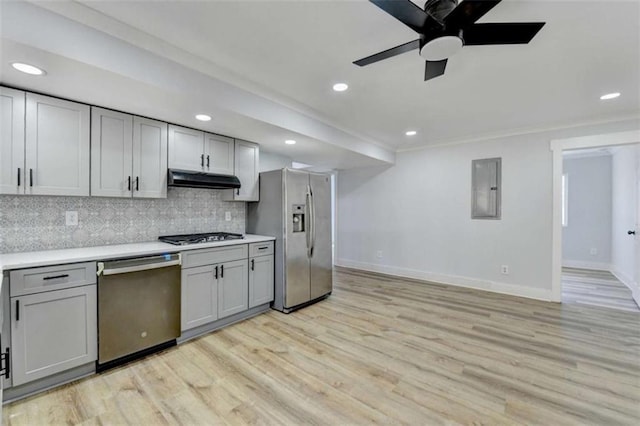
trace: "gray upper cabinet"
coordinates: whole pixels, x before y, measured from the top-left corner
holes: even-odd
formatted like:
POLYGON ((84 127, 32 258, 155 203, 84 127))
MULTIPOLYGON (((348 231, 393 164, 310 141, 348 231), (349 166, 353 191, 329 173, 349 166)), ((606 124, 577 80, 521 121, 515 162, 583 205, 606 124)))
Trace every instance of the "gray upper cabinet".
POLYGON ((41 195, 89 196, 90 160, 90 106, 45 96, 27 93, 26 98, 25 172, 24 181, 26 194, 41 195))
POLYGON ((91 196, 121 197, 131 197, 133 138, 133 120, 131 115, 95 107, 92 107, 91 163, 91 196))
POLYGON ((201 131, 170 125, 169 130, 169 168, 194 171, 201 171, 209 173, 234 175, 234 139, 223 136, 207 133, 201 131))
POLYGON ((168 132, 166 123, 141 117, 134 116, 133 123, 133 173, 134 183, 132 187, 133 198, 167 198, 167 182, 168 132))
POLYGON ((169 168, 194 171, 205 171, 204 137, 204 132, 172 125, 169 125, 169 157, 168 164, 169 168))
POLYGON ((220 319, 248 309, 248 263, 247 259, 227 262, 220 265, 218 284, 218 315, 220 319))
POLYGON ((167 166, 167 124, 157 121, 96 107, 92 107, 91 166, 91 196, 150 198, 166 198, 167 166))
POLYGON ((0 194, 20 194, 24 193, 24 175, 25 161, 24 156, 25 152, 24 143, 25 109, 25 92, 17 90, 0 87, 0 194))
POLYGON ((206 133, 205 136, 205 171, 212 173, 230 175, 234 175, 234 139, 223 136, 206 133))
POLYGON ((25 295, 11 298, 11 338, 13 387, 95 361, 97 357, 97 312, 96 285, 25 295))
POLYGON ((81 196, 89 196, 89 154, 90 150, 89 131, 89 107, 86 105, 1 87, 0 92, 0 194, 62 195, 81 196))
POLYGON ((235 139, 235 153, 234 164, 235 174, 241 182, 241 188, 234 190, 229 190, 225 191, 224 199, 232 201, 259 201, 259 145, 254 143, 235 139))

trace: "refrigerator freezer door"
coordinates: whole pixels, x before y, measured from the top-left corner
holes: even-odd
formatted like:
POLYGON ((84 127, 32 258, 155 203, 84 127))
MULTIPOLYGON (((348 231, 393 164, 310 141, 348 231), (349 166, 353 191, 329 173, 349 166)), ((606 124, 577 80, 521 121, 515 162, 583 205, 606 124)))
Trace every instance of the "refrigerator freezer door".
POLYGON ((312 233, 311 237, 312 247, 310 261, 310 299, 315 299, 332 292, 332 274, 331 211, 331 186, 330 177, 326 175, 321 175, 310 173, 310 181, 313 210, 311 227, 312 233))
POLYGON ((309 173, 289 170, 284 170, 284 188, 285 194, 284 205, 286 230, 285 255, 285 281, 284 308, 290 308, 310 300, 309 259, 307 255, 307 217, 305 217, 305 232, 295 232, 293 219, 298 207, 305 206, 304 211, 308 211, 306 204, 306 196, 309 183, 309 173))

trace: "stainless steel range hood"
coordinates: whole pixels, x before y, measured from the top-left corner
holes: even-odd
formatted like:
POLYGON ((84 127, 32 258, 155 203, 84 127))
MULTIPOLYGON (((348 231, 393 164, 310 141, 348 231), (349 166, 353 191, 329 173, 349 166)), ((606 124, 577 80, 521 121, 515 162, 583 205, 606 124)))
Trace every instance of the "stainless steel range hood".
POLYGON ((241 187, 241 182, 236 176, 230 175, 224 175, 173 169, 168 169, 168 186, 173 187, 207 188, 210 189, 235 189, 241 187))

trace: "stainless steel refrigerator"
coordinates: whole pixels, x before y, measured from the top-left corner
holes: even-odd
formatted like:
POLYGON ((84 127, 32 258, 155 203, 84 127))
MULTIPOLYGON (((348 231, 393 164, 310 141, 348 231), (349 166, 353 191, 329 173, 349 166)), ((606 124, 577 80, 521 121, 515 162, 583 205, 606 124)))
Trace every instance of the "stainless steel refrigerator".
POLYGON ((247 233, 275 236, 275 296, 272 308, 287 313, 317 301, 329 295, 332 290, 331 191, 331 182, 330 175, 313 173, 289 169, 283 169, 260 173, 260 202, 247 203, 247 233))

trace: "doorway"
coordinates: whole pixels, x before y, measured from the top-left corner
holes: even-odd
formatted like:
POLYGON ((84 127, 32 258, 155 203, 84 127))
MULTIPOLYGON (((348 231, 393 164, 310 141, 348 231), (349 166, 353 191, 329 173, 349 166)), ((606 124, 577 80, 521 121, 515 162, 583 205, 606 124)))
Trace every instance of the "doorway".
POLYGON ((637 191, 636 186, 638 170, 637 156, 639 144, 571 150, 563 150, 562 199, 562 303, 595 306, 626 311, 640 312, 639 308, 632 298, 632 289, 635 284, 635 231, 637 215, 637 191))
POLYGON ((627 195, 627 207, 622 206, 617 209, 631 209, 625 212, 631 215, 630 223, 612 219, 611 234, 619 238, 620 227, 629 227, 624 231, 628 249, 623 261, 617 260, 614 268, 609 268, 615 277, 628 286, 636 303, 640 303, 640 293, 638 286, 640 279, 640 204, 640 151, 636 146, 640 141, 640 130, 551 141, 551 147, 553 154, 553 213, 552 236, 552 300, 562 302, 563 230, 563 222, 566 222, 566 194, 568 178, 563 171, 563 153, 584 149, 595 150, 620 146, 625 152, 623 156, 627 163, 631 162, 633 170, 631 198, 627 195))

